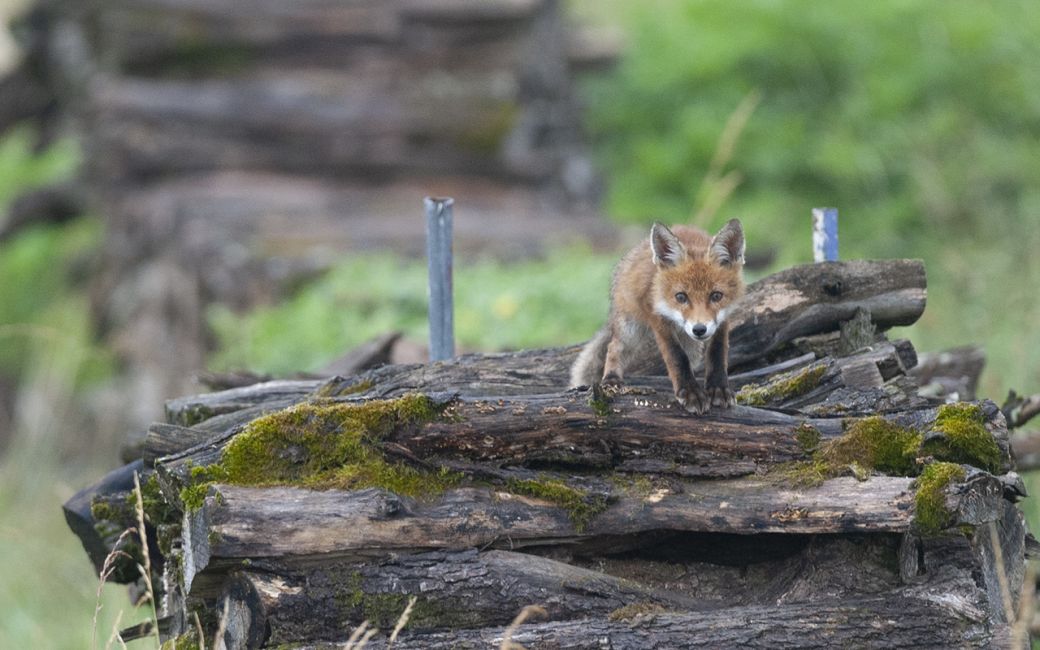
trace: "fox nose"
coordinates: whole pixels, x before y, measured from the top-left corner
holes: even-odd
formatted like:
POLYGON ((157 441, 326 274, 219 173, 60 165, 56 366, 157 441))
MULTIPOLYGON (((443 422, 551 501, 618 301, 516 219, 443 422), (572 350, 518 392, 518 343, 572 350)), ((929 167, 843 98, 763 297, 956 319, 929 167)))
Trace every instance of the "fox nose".
POLYGON ((700 337, 704 336, 707 331, 706 325, 699 323, 692 325, 692 332, 695 336, 700 337))

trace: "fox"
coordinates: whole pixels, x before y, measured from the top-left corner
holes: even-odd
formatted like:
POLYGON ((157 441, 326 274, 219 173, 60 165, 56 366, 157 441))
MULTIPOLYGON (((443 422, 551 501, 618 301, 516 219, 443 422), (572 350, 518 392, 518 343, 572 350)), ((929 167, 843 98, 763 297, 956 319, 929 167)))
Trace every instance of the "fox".
POLYGON ((711 407, 728 408, 735 406, 735 394, 730 388, 728 373, 729 327, 727 320, 734 304, 744 293, 743 273, 745 246, 743 227, 738 219, 731 219, 713 237, 699 228, 681 225, 670 229, 658 222, 653 223, 649 236, 624 256, 616 267, 612 281, 609 318, 604 327, 582 348, 571 369, 571 388, 595 384, 616 388, 623 385, 626 370, 647 366, 656 353, 663 360, 678 403, 688 411, 704 415, 711 407), (704 358, 705 384, 702 388, 694 375, 696 363, 704 358))

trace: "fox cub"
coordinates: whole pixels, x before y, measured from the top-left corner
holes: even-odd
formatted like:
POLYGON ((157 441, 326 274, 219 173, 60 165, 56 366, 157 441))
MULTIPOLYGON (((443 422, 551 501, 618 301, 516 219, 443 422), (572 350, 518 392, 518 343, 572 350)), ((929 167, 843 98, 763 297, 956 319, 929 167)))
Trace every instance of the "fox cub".
POLYGON ((653 225, 649 238, 624 256, 615 270, 612 287, 610 315, 607 323, 581 351, 571 370, 571 387, 601 383, 617 386, 622 384, 625 370, 644 365, 656 348, 664 362, 678 402, 686 409, 699 414, 707 412, 711 406, 727 408, 736 404, 728 379, 728 326, 726 320, 732 305, 743 293, 744 235, 740 221, 730 220, 713 238, 697 227, 678 226, 671 230, 657 222, 653 225), (694 378, 694 366, 703 356, 706 375, 705 389, 694 378))

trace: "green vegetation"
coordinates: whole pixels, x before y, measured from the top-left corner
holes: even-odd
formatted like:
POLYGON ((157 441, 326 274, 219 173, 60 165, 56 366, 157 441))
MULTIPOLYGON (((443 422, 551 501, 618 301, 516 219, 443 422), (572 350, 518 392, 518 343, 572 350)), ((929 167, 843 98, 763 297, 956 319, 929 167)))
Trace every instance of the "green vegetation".
MULTIPOLYGON (((426 305, 426 265, 422 260, 407 260, 388 255, 357 255, 349 259, 281 305, 260 308, 248 315, 238 315, 224 307, 213 307, 209 320, 221 345, 211 364, 216 369, 247 367, 258 371, 284 373, 316 369, 351 347, 386 331, 399 330, 420 341, 427 338, 426 305)), ((607 313, 609 277, 617 256, 592 253, 586 249, 555 250, 544 259, 510 263, 489 260, 460 264, 454 274, 456 343, 461 349, 496 350, 551 346, 579 341, 600 327, 607 313)))
POLYGON ((818 454, 818 458, 834 469, 841 468, 855 463, 862 467, 876 470, 882 473, 907 476, 916 473, 916 461, 923 438, 921 434, 911 429, 901 427, 878 416, 855 420, 842 436, 823 445, 818 454))
POLYGON ((936 534, 949 525, 952 520, 952 514, 947 509, 945 503, 945 488, 952 483, 964 480, 966 475, 964 468, 959 464, 943 462, 929 464, 925 467, 917 481, 914 522, 921 534, 936 534))
POLYGON ((611 621, 624 621, 642 616, 648 616, 663 613, 667 611, 665 607, 659 604, 645 601, 623 606, 609 613, 607 618, 611 621))
POLYGON ((763 406, 775 401, 783 401, 804 395, 818 386, 827 369, 826 364, 821 364, 776 375, 763 384, 750 384, 743 387, 736 393, 737 403, 752 406, 763 406))
POLYGON ((506 490, 516 494, 529 496, 547 501, 564 509, 567 513, 577 532, 583 532, 594 517, 606 509, 607 503, 605 498, 598 496, 593 496, 567 485, 561 481, 549 479, 527 480, 514 479, 507 482, 506 490))
POLYGON ((993 473, 999 473, 1003 463, 1001 451, 992 435, 984 425, 985 419, 982 410, 978 405, 961 403, 941 406, 934 425, 935 430, 943 434, 941 438, 932 439, 925 443, 923 449, 925 453, 960 463, 970 464, 993 473))
POLYGON ((254 420, 228 444, 218 464, 191 468, 191 485, 182 489, 180 498, 189 512, 201 507, 211 484, 218 481, 241 485, 295 485, 318 489, 356 489, 380 487, 405 496, 430 498, 437 495, 460 480, 459 474, 443 470, 432 472, 386 460, 378 446, 379 441, 395 427, 427 421, 440 416, 441 409, 424 395, 409 395, 393 400, 374 400, 362 404, 340 403, 303 403, 254 420))

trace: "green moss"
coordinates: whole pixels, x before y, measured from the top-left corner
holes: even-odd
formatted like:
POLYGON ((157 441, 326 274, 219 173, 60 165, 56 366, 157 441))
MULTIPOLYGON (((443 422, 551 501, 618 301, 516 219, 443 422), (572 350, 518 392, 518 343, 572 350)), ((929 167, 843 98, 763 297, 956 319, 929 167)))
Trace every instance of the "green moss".
POLYGON ((827 369, 827 365, 820 364, 780 374, 763 384, 750 384, 741 388, 736 395, 738 403, 750 406, 761 406, 798 397, 812 390, 818 386, 827 369))
POLYGON ((959 464, 944 462, 936 462, 926 466, 917 480, 917 490, 915 498, 914 527, 920 534, 931 535, 937 534, 953 522, 953 514, 945 507, 945 490, 951 483, 964 480, 966 476, 964 468, 959 464))
POLYGON ((604 418, 608 417, 611 413, 610 400, 599 385, 594 385, 591 390, 589 400, 589 404, 593 412, 597 417, 604 418))
POLYGON ((219 464, 191 468, 189 483, 181 492, 181 500, 188 511, 201 507, 212 483, 217 482, 255 486, 291 485, 317 489, 358 489, 380 487, 399 494, 418 498, 438 495, 461 480, 461 474, 444 469, 430 471, 387 460, 379 448, 379 441, 398 427, 417 424, 439 417, 442 408, 424 395, 410 395, 392 400, 378 400, 362 403, 306 403, 264 416, 249 423, 226 447, 219 464))
POLYGON ((607 508, 607 503, 605 497, 591 496, 580 490, 571 487, 559 480, 552 479, 536 480, 524 480, 514 479, 507 482, 506 487, 507 491, 517 494, 529 496, 548 501, 560 507, 566 511, 577 532, 583 532, 592 519, 607 508))
POLYGON ((892 423, 879 416, 875 416, 852 421, 842 436, 833 440, 820 442, 820 432, 804 424, 795 433, 796 438, 806 451, 816 448, 810 459, 782 464, 771 470, 771 474, 799 487, 809 487, 821 484, 824 480, 850 472, 860 480, 865 480, 873 472, 907 476, 916 475, 919 450, 923 436, 918 432, 892 423))
MULTIPOLYGON (((392 628, 396 623, 407 606, 411 596, 407 594, 389 593, 365 593, 363 586, 363 575, 355 570, 343 583, 336 600, 345 617, 367 620, 375 626, 384 629, 392 628)), ((464 623, 465 614, 461 612, 453 612, 444 603, 418 596, 408 620, 408 627, 423 629, 449 626, 454 627, 464 623)))
POLYGON ((662 613, 666 611, 666 608, 659 604, 650 602, 637 602, 616 609, 609 613, 607 617, 609 621, 622 621, 631 619, 640 616, 644 616, 662 613))
POLYGON ((923 436, 912 429, 902 427, 879 416, 874 416, 854 421, 842 436, 823 445, 818 454, 821 460, 832 467, 843 467, 856 463, 863 467, 889 474, 908 476, 916 473, 916 462, 923 436))
POLYGON ((818 448, 821 440, 821 434, 819 430, 807 423, 802 422, 795 432, 795 438, 803 450, 807 452, 813 452, 818 448))
POLYGON ((644 499, 650 496, 654 491, 654 484, 647 476, 643 475, 632 476, 621 474, 610 474, 610 481, 618 490, 631 497, 643 498, 644 499))
MULTIPOLYGON (((146 521, 154 526, 163 524, 179 522, 180 518, 176 507, 166 499, 163 494, 156 474, 152 472, 141 484, 141 499, 146 521)), ((135 493, 131 492, 127 497, 128 506, 132 509, 136 509, 137 498, 135 493)))
POLYGON ((952 462, 972 465, 993 473, 999 473, 1003 464, 1003 455, 992 435, 985 427, 985 416, 980 406, 974 404, 958 403, 940 406, 933 429, 944 435, 928 440, 923 447, 924 453, 952 462))
POLYGON ((201 650, 199 641, 196 632, 192 629, 185 633, 162 643, 161 650, 201 650))

